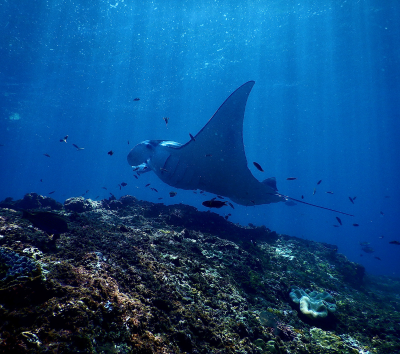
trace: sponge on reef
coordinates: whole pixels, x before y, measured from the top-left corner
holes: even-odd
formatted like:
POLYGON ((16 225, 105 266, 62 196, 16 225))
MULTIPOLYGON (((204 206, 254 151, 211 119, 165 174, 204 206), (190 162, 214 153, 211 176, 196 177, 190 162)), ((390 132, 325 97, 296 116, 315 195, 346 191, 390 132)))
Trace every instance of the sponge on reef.
POLYGON ((327 317, 329 312, 336 312, 336 306, 335 301, 331 295, 327 292, 319 293, 315 291, 307 292, 297 287, 293 287, 289 295, 294 303, 299 304, 301 312, 308 317, 312 319, 319 319, 327 317))

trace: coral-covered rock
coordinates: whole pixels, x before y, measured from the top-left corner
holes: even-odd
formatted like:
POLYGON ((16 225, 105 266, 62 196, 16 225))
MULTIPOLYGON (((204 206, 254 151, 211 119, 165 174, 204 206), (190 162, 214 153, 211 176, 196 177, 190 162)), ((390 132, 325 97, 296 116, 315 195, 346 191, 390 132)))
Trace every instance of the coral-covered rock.
MULTIPOLYGON (((66 211, 76 211, 68 216, 58 213, 68 221, 68 230, 56 238, 22 218, 22 213, 6 206, 0 211, 0 352, 11 353, 215 353, 291 353, 364 352, 389 353, 400 352, 400 314, 397 308, 396 287, 383 287, 373 279, 353 286, 348 280, 354 265, 338 253, 336 248, 311 241, 274 233, 265 227, 241 227, 212 212, 200 212, 186 205, 165 205, 139 201, 128 196, 119 199, 112 196, 101 203, 74 197, 65 202, 66 211), (293 309, 288 295, 294 284, 298 287, 296 310, 304 296, 317 302, 321 301, 328 308, 336 304, 335 316, 329 314, 324 320, 335 320, 334 326, 318 323, 293 309)), ((394 284, 391 278, 384 283, 394 284)))
POLYGON ((5 203, 7 200, 14 207, 18 209, 41 209, 45 208, 53 210, 60 210, 63 208, 62 204, 51 198, 34 193, 29 193, 24 196, 22 200, 20 200, 13 202, 10 199, 12 198, 6 198, 5 203))
POLYGON ((73 197, 75 198, 70 198, 65 201, 64 203, 64 207, 67 211, 72 212, 82 213, 83 212, 90 211, 96 208, 101 203, 93 201, 89 199, 85 199, 82 197, 73 197))

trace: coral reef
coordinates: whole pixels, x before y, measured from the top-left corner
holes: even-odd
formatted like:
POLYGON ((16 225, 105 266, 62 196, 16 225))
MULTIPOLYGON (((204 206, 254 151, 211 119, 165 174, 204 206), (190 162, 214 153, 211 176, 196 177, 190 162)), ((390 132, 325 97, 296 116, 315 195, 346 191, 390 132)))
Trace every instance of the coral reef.
POLYGON ((362 267, 347 260, 334 246, 278 234, 264 227, 240 227, 211 212, 199 212, 195 208, 183 205, 168 206, 139 201, 133 197, 111 198, 98 202, 79 198, 69 199, 61 210, 56 203, 42 204, 44 197, 31 195, 20 201, 7 200, 0 203, 0 353, 258 353, 392 353, 400 351, 399 280, 368 276, 362 267), (50 211, 50 204, 56 207, 51 211, 63 217, 68 223, 68 230, 56 237, 33 225, 19 210, 22 200, 31 200, 36 211, 50 211), (336 311, 319 321, 303 315, 291 298, 300 299, 305 296, 328 307, 336 303, 336 311))

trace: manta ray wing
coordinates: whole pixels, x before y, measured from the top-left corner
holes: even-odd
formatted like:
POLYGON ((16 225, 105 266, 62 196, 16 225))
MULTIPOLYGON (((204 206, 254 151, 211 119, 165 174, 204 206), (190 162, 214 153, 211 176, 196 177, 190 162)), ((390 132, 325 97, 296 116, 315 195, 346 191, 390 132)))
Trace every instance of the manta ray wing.
POLYGON ((243 144, 243 124, 246 102, 255 81, 249 81, 240 87, 229 96, 198 134, 185 144, 180 146, 159 147, 157 154, 152 159, 153 169, 163 181, 177 188, 190 189, 199 189, 227 197, 239 204, 247 205, 264 204, 285 200, 276 190, 271 182, 260 182, 253 176, 248 167, 243 144))

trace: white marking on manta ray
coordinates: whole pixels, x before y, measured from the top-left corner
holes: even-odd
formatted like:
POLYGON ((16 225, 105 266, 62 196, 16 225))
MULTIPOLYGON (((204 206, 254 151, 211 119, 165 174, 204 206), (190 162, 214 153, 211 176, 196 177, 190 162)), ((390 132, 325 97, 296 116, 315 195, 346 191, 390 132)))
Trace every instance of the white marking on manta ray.
POLYGON ((188 190, 202 190, 229 198, 235 203, 247 206, 274 203, 291 199, 302 203, 348 215, 342 212, 304 202, 278 193, 275 177, 269 178, 261 182, 254 177, 248 167, 243 141, 243 125, 245 109, 248 97, 255 82, 250 81, 241 86, 230 95, 201 130, 185 144, 162 140, 147 140, 140 143, 131 150, 127 157, 130 166, 141 173, 152 171, 165 183, 173 187, 188 190))

